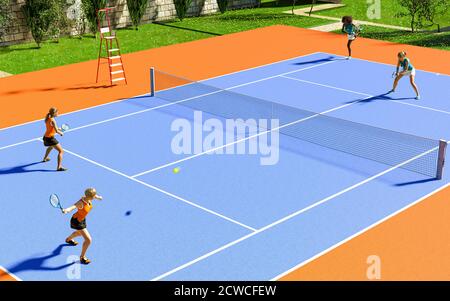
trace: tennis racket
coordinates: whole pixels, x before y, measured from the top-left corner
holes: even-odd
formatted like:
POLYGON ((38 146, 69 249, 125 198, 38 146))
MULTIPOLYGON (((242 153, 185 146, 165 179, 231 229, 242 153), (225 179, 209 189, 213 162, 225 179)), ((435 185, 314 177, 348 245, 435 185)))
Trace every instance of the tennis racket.
POLYGON ((364 26, 362 25, 355 25, 355 31, 356 35, 360 35, 364 30, 364 26))
POLYGON ((51 205, 55 208, 57 208, 61 210, 62 213, 63 211, 63 209, 60 203, 59 197, 55 194, 51 194, 53 195, 50 195, 49 201, 51 205))
POLYGON ((61 131, 64 132, 68 131, 70 128, 71 127, 67 124, 65 123, 61 125, 61 131))

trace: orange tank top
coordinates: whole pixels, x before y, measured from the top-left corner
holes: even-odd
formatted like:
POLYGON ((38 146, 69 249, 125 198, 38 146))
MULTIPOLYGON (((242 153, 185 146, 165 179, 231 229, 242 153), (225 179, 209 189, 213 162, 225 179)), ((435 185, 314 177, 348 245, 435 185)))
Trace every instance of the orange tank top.
POLYGON ((78 208, 78 210, 73 216, 73 218, 76 218, 79 222, 83 221, 91 210, 93 206, 92 207, 92 203, 87 202, 82 199, 79 200, 83 203, 83 208, 78 208))
POLYGON ((45 121, 46 127, 46 131, 44 136, 48 138, 51 138, 55 136, 56 132, 56 130, 52 124, 53 118, 49 118, 45 121))

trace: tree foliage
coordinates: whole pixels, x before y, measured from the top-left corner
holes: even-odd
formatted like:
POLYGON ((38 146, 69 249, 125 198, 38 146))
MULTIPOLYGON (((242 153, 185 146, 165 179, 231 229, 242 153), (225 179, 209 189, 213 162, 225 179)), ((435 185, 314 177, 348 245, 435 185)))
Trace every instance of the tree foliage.
POLYGON ((148 4, 148 0, 127 0, 127 5, 130 16, 132 23, 136 30, 137 30, 142 18, 144 15, 148 4))
POLYGON ((8 27, 11 20, 10 7, 10 0, 0 0, 0 42, 4 36, 7 32, 8 27))
POLYGON ((106 0, 81 0, 81 8, 88 24, 88 28, 92 33, 96 33, 97 31, 98 24, 97 11, 106 7, 106 0))
POLYGON ((24 5, 22 7, 22 11, 25 17, 26 22, 36 43, 37 43, 39 48, 42 42, 48 37, 55 38, 59 38, 61 32, 67 31, 69 27, 69 22, 65 12, 67 8, 68 4, 66 0, 26 0, 24 5))
POLYGON ((219 10, 222 14, 226 12, 227 10, 229 1, 227 0, 217 0, 217 5, 218 3, 219 10))
POLYGON ((411 31, 414 32, 418 29, 424 27, 426 22, 430 22, 433 26, 435 23, 436 17, 445 13, 450 6, 450 0, 397 0, 404 9, 404 11, 398 13, 397 16, 408 16, 410 20, 411 31))
POLYGON ((435 22, 437 17, 445 14, 448 9, 450 9, 450 0, 423 0, 423 6, 419 14, 419 26, 421 27, 437 25, 438 29, 438 32, 440 32, 440 24, 435 22))
POLYGON ((185 18, 188 10, 191 4, 192 0, 174 0, 174 3, 176 11, 177 16, 180 20, 181 21, 185 18))

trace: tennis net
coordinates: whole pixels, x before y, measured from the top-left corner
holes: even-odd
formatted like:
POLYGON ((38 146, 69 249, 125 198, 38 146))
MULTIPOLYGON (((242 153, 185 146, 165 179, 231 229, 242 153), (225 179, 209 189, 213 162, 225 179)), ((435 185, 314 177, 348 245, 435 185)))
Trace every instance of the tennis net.
POLYGON ((282 134, 325 147, 388 165, 393 166, 439 179, 442 178, 446 145, 446 141, 431 139, 367 125, 297 108, 235 92, 228 89, 223 89, 174 75, 152 68, 150 74, 151 95, 172 103, 176 103, 195 110, 201 111, 228 119, 248 119, 261 120, 278 119, 279 123, 278 128, 270 129, 270 121, 266 130, 277 130, 282 134))

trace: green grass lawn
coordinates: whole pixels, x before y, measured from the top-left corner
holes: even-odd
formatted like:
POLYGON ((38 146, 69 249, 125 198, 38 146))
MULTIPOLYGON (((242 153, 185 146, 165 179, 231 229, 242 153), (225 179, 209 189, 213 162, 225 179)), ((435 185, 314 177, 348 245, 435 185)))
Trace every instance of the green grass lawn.
MULTIPOLYGON (((375 39, 399 43, 419 46, 426 47, 430 47, 445 50, 450 50, 450 32, 435 33, 423 32, 419 32, 415 33, 390 29, 382 28, 375 26, 365 26, 362 36, 366 38, 375 39)), ((342 33, 339 29, 336 33, 342 33)))
MULTIPOLYGON (((410 28, 410 20, 406 17, 398 17, 397 13, 402 11, 403 9, 397 0, 381 0, 381 10, 380 19, 370 19, 367 15, 368 7, 367 0, 342 0, 342 2, 346 6, 340 8, 315 12, 318 15, 330 16, 339 18, 345 15, 352 15, 354 19, 387 24, 406 27, 410 28)), ((440 16, 437 20, 440 24, 442 28, 450 26, 450 11, 448 11, 444 16, 440 16)))
MULTIPOLYGON (((208 16, 188 18, 181 21, 175 21, 158 24, 150 24, 142 25, 138 31, 130 28, 118 30, 117 33, 121 46, 122 53, 127 53, 200 39, 262 27, 278 24, 282 24, 301 27, 311 27, 330 23, 330 21, 290 15, 282 12, 291 9, 287 6, 274 7, 274 1, 262 3, 261 8, 228 11, 224 15, 219 14, 208 16)), ((42 44, 42 48, 38 49, 34 43, 29 43, 7 47, 0 47, 0 70, 10 73, 15 74, 44 69, 73 63, 96 59, 98 54, 99 40, 87 35, 81 39, 73 37, 61 38, 59 42, 49 41, 42 44)))

